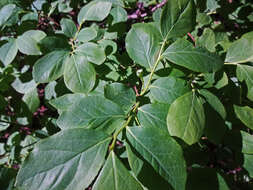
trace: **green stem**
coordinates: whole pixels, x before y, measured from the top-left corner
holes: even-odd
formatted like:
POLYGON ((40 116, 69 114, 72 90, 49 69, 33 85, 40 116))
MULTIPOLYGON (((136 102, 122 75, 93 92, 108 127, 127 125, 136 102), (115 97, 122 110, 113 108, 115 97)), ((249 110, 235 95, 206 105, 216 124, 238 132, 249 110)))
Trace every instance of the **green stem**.
POLYGON ((166 40, 164 40, 162 44, 161 48, 159 52, 158 57, 153 68, 149 77, 148 82, 146 86, 142 92, 141 92, 140 96, 143 96, 148 90, 151 83, 152 78, 159 63, 162 58, 163 49, 164 49, 166 42, 166 40))
POLYGON ((78 27, 77 32, 75 34, 74 38, 70 40, 70 41, 72 48, 72 52, 70 53, 73 53, 75 49, 75 44, 74 44, 82 27, 83 24, 84 24, 84 20, 83 22, 82 21, 78 27))
POLYGON ((122 130, 126 128, 130 122, 132 118, 132 114, 131 116, 129 116, 127 120, 121 128, 117 131, 116 132, 115 134, 114 132, 112 144, 110 145, 109 150, 112 151, 114 149, 116 141, 118 136, 122 131, 122 130))
POLYGON ((136 111, 138 109, 140 102, 137 102, 134 107, 132 111, 131 110, 130 114, 133 114, 129 116, 127 120, 124 124, 119 130, 115 132, 113 136, 113 140, 109 148, 110 152, 111 151, 114 149, 117 138, 120 133, 127 127, 136 111))

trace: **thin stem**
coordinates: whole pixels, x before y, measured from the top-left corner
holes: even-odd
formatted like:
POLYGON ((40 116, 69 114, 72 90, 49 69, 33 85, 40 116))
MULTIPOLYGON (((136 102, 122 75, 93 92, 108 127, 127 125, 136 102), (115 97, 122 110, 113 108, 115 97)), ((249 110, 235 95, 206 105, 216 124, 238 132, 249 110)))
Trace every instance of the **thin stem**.
POLYGON ((132 118, 139 106, 140 102, 137 102, 134 107, 132 111, 129 113, 131 113, 133 114, 129 116, 127 120, 124 124, 119 130, 115 132, 113 136, 113 140, 109 148, 110 152, 111 151, 114 149, 117 138, 120 133, 127 127, 130 122, 132 118))
POLYGON ((130 122, 132 118, 132 115, 128 117, 128 119, 120 129, 115 133, 114 132, 112 144, 110 145, 109 150, 112 151, 114 149, 116 141, 118 136, 122 131, 122 130, 126 128, 130 122))
POLYGON ((73 53, 75 49, 75 44, 74 44, 82 27, 82 25, 83 25, 85 21, 83 21, 83 23, 82 21, 78 27, 77 32, 75 34, 74 38, 70 40, 70 41, 72 48, 72 52, 70 53, 73 53))
POLYGON ((149 77, 148 82, 146 86, 142 92, 141 92, 140 96, 143 96, 148 90, 151 83, 152 78, 159 63, 162 57, 163 50, 165 46, 166 42, 166 40, 164 40, 162 44, 161 48, 159 52, 158 57, 153 68, 149 77))

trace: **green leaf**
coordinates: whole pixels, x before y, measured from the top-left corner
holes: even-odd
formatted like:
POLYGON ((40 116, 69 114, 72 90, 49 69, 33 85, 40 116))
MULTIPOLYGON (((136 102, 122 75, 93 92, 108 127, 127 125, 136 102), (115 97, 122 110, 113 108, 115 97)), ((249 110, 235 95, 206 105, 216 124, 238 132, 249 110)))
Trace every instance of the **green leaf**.
POLYGON ((1 27, 6 23, 13 13, 16 7, 16 5, 12 4, 8 4, 1 8, 0 13, 0 27, 1 27))
POLYGON ((202 89, 198 92, 203 96, 204 96, 205 101, 207 101, 212 108, 225 120, 226 118, 226 112, 225 108, 217 96, 216 96, 207 90, 203 89, 202 89))
POLYGON ((76 102, 77 102, 86 97, 86 95, 82 94, 74 93, 76 94, 66 94, 62 96, 55 99, 50 100, 49 103, 54 107, 59 110, 66 110, 71 107, 71 105, 75 103, 76 102))
POLYGON ((243 131, 239 131, 241 132, 242 140, 242 153, 247 154, 253 154, 253 135, 252 135, 248 133, 243 131))
POLYGON ((95 64, 99 65, 103 63, 105 61, 106 57, 104 50, 102 47, 96 44, 91 42, 87 42, 80 46, 78 46, 78 47, 75 51, 76 54, 84 56, 89 61, 95 64))
POLYGON ((16 182, 17 187, 22 189, 37 190, 42 188, 51 190, 62 189, 68 190, 79 189, 85 189, 91 183, 98 173, 104 161, 108 146, 110 142, 111 138, 103 132, 90 130, 79 128, 64 130, 59 133, 39 142, 24 163, 19 171, 16 182))
POLYGON ((108 2, 98 1, 91 1, 91 2, 84 6, 80 11, 78 15, 78 23, 80 24, 84 22, 85 21, 101 21, 105 19, 109 14, 111 9, 112 3, 108 2))
POLYGON ((137 23, 139 24, 134 24, 131 29, 128 33, 126 39, 126 49, 131 59, 132 59, 136 62, 142 66, 150 69, 151 71, 154 66, 161 47, 160 46, 160 42, 162 41, 160 32, 159 31, 153 24, 141 23, 137 23))
POLYGON ((205 118, 204 109, 199 99, 196 95, 195 92, 190 92, 175 100, 171 105, 167 116, 167 124, 170 135, 178 137, 185 141, 187 144, 191 145, 197 142, 201 137, 203 133, 205 125, 205 118))
POLYGON ((212 142, 216 144, 222 143, 221 142, 227 129, 225 125, 226 113, 226 111, 223 105, 218 98, 213 94, 207 90, 203 89, 202 88, 199 92, 203 98, 204 99, 201 99, 203 102, 205 113, 206 122, 205 125, 205 130, 204 132, 207 138, 212 142), (216 132, 219 131, 219 133, 216 132))
POLYGON ((113 19, 112 24, 120 23, 121 22, 125 22, 127 19, 127 14, 126 10, 119 6, 118 6, 114 8, 113 8, 110 13, 112 15, 113 19))
POLYGON ((90 92, 93 88, 95 84, 96 77, 96 73, 94 68, 92 64, 88 62, 88 61, 85 56, 77 55, 74 54, 67 58, 67 59, 65 63, 64 76, 64 80, 66 85, 72 92, 81 93, 86 93, 90 92))
POLYGON ((106 85, 104 91, 105 98, 106 98, 114 102, 120 106, 122 107, 122 108, 126 113, 129 112, 132 107, 136 101, 136 97, 134 91, 130 88, 124 85, 125 84, 116 83, 112 83, 114 84, 106 85))
POLYGON ((196 45, 207 49, 207 50, 211 52, 215 52, 216 51, 215 46, 216 48, 216 43, 215 34, 212 29, 206 28, 201 36, 196 39, 196 45))
POLYGON ((152 104, 146 104, 138 109, 138 115, 137 113, 138 119, 139 121, 142 126, 150 127, 155 126, 159 128, 167 131, 167 126, 166 119, 169 107, 170 106, 166 104, 154 103, 152 104))
POLYGON ((253 161, 253 154, 244 154, 244 161, 243 166, 249 173, 249 175, 252 179, 253 175, 253 164, 252 159, 253 161))
POLYGON ((155 189, 159 186, 159 190, 166 190, 171 189, 168 187, 171 187, 165 179, 160 176, 148 162, 142 158, 142 157, 129 143, 125 142, 127 153, 128 161, 131 169, 137 178, 141 183, 144 186, 148 189, 155 189))
POLYGON ((67 57, 69 54, 69 52, 61 50, 57 51, 54 51, 44 56, 38 60, 35 64, 33 68, 33 76, 34 80, 38 83, 45 83, 56 80, 57 79, 63 75, 64 69, 64 62, 66 61, 67 57))
POLYGON ((187 81, 183 80, 179 78, 172 77, 168 76, 170 77, 163 77, 158 79, 153 83, 150 86, 150 91, 152 98, 153 99, 158 102, 161 103, 171 104, 171 103, 179 97, 186 93, 190 91, 190 87, 187 81))
POLYGON ((147 127, 135 127, 127 128, 127 138, 131 144, 145 160, 149 162, 158 173, 165 179, 169 182, 174 189, 185 189, 186 177, 186 166, 182 150, 179 144, 175 140, 162 130, 155 126, 151 127, 147 127))
POLYGON ((236 71, 236 75, 239 81, 243 82, 244 81, 245 81, 248 89, 247 93, 247 97, 251 100, 253 101, 253 67, 251 66, 244 65, 238 64, 237 67, 236 71))
POLYGON ((34 89, 25 93, 22 99, 27 105, 30 111, 33 113, 36 111, 40 104, 40 100, 37 92, 37 88, 34 89))
POLYGON ((109 189, 112 190, 124 190, 128 189, 135 190, 143 190, 142 186, 139 183, 130 173, 121 162, 117 157, 113 151, 112 151, 107 159, 107 160, 93 187, 92 189, 95 190, 109 189))
POLYGON ((44 32, 37 30, 31 30, 26 32, 17 38, 17 45, 20 52, 27 55, 41 55, 40 46, 39 48, 38 44, 42 39, 46 37, 46 35, 44 32))
POLYGON ((190 70, 197 72, 201 72, 205 73, 210 72, 215 72, 222 68, 223 64, 223 62, 219 56, 213 53, 208 52, 204 49, 192 47, 194 46, 191 43, 184 39, 179 39, 167 48, 163 54, 164 57, 173 63, 177 65, 182 66, 190 70))
POLYGON ((9 42, 5 44, 0 47, 0 59, 4 64, 6 66, 12 62, 15 58, 17 54, 18 50, 16 41, 15 39, 11 39, 10 41, 9 39, 9 42))
POLYGON ((94 28, 90 27, 82 29, 78 34, 77 39, 77 40, 84 43, 85 42, 91 41, 92 40, 96 38, 97 36, 97 32, 94 28))
POLYGON ((58 119, 57 122, 60 128, 64 129, 76 127, 80 127, 95 128, 102 124, 103 123, 114 118, 114 119, 123 118, 125 114, 123 110, 118 105, 111 101, 99 96, 88 96, 88 97, 81 99, 78 101, 74 102, 70 108, 62 113, 58 119))
POLYGON ((241 106, 234 105, 234 110, 237 116, 245 125, 251 129, 253 129, 253 109, 247 106, 239 107, 241 106))
POLYGON ((243 63, 253 61, 253 32, 250 32, 245 34, 238 40, 237 40, 234 42, 232 44, 228 49, 225 61, 229 63, 237 64, 238 63, 243 63))
POLYGON ((61 18, 60 24, 63 32, 66 36, 70 38, 74 37, 77 31, 77 28, 74 22, 70 19, 63 18, 62 20, 61 18))
POLYGON ((212 12, 219 8, 220 8, 220 6, 216 0, 207 0, 207 1, 206 5, 208 10, 212 12))
POLYGON ((167 2, 165 7, 164 7, 162 12, 160 26, 164 41, 171 38, 184 36, 187 32, 191 32, 194 29, 196 17, 195 12, 194 1, 192 0, 171 0, 167 2))

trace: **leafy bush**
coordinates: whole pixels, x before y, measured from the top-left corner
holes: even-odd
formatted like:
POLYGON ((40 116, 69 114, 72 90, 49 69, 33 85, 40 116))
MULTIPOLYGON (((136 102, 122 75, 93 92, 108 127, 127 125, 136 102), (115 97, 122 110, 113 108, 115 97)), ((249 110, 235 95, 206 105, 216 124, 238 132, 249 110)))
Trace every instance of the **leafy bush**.
POLYGON ((0 86, 0 175, 1 189, 44 190, 81 190, 85 189, 102 190, 131 190, 148 189, 152 190, 243 189, 253 189, 253 60, 253 5, 249 1, 215 0, 198 1, 188 0, 149 1, 145 0, 95 0, 91 1, 39 0, 24 1, 18 0, 1 0, 0 5, 0 86))

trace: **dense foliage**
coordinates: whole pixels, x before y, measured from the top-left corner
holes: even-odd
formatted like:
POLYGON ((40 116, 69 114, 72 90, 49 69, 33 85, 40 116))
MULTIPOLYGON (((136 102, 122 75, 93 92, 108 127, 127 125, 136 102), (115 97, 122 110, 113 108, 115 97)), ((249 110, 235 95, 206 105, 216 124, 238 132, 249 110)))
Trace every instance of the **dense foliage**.
POLYGON ((0 179, 1 189, 34 190, 147 190, 180 190, 253 189, 253 39, 253 3, 246 0, 172 0, 165 1, 153 0, 27 0, 0 0, 0 179))

